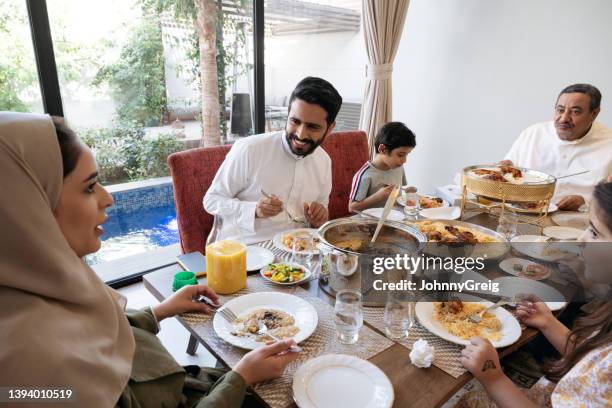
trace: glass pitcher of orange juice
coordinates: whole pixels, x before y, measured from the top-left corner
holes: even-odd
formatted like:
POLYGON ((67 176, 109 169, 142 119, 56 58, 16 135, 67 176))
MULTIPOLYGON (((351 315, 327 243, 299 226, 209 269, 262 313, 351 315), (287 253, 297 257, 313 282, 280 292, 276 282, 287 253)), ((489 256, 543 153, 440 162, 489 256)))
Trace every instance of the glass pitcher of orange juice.
POLYGON ((207 283, 216 293, 223 294, 229 294, 238 292, 246 286, 247 269, 246 268, 246 255, 247 249, 239 229, 232 214, 231 208, 221 208, 220 214, 215 215, 215 219, 212 230, 208 237, 206 244, 206 263, 207 283))

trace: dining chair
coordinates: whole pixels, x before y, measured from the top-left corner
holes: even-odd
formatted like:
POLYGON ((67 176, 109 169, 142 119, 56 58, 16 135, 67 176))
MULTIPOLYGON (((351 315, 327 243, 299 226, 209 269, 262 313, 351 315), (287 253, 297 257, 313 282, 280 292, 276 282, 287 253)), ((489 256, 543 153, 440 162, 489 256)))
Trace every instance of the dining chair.
POLYGON ((332 188, 329 200, 328 210, 330 219, 345 217, 350 215, 348 208, 353 176, 369 158, 369 153, 367 137, 365 131, 343 131, 333 133, 326 138, 322 146, 331 158, 332 166, 332 188))
POLYGON ((205 241, 213 225, 214 217, 204 210, 202 201, 212 182, 219 168, 230 149, 232 145, 224 145, 212 147, 197 148, 175 153, 168 157, 168 164, 171 173, 174 191, 174 196, 181 247, 183 254, 198 251, 204 254, 205 241))

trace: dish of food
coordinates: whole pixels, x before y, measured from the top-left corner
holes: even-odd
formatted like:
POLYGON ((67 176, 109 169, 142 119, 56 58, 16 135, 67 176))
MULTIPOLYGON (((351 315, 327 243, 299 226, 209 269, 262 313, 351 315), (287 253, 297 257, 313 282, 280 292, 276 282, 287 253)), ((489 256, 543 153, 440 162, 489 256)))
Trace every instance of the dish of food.
MULTIPOLYGON (((525 203, 506 203, 506 206, 518 212, 520 212, 532 214, 536 214, 542 212, 542 207, 539 203, 533 202, 527 202, 525 203)), ((548 213, 552 213, 558 211, 558 207, 555 203, 550 203, 548 207, 548 213)))
POLYGON ((508 241, 502 234, 484 227, 466 222, 451 220, 433 220, 429 221, 418 221, 416 224, 417 228, 426 236, 429 242, 425 247, 423 252, 429 255, 443 257, 471 257, 476 258, 481 257, 489 260, 498 259, 505 255, 510 248, 508 241))
MULTIPOLYGON (((441 198, 433 196, 427 195, 419 195, 419 203, 421 209, 426 209, 444 207, 448 207, 451 205, 445 201, 441 198)), ((400 195, 396 200, 399 205, 404 206, 406 205, 406 196, 400 195)))
POLYGON ((545 302, 552 311, 559 310, 566 306, 565 298, 558 290, 544 283, 533 280, 520 277, 506 276, 507 277, 496 278, 491 282, 499 283, 499 294, 514 299, 522 298, 528 296, 534 296, 545 302))
POLYGON ((289 252, 297 251, 307 253, 318 254, 319 252, 317 246, 319 242, 318 233, 316 229, 301 228, 290 230, 276 234, 272 240, 275 247, 284 251, 289 252), (312 244, 307 247, 298 247, 296 244, 296 238, 303 237, 309 237, 313 237, 312 244))
POLYGON ((254 334, 255 324, 258 318, 265 319, 266 324, 269 328, 270 333, 287 337, 292 337, 298 343, 308 338, 316 329, 318 322, 317 310, 306 300, 300 297, 280 292, 258 292, 242 295, 234 298, 225 303, 223 307, 229 309, 239 318, 232 325, 217 312, 213 318, 213 329, 219 337, 230 344, 241 348, 250 350, 262 347, 266 344, 254 334), (297 330, 290 328, 294 326, 297 330))
POLYGON ((306 361, 294 372, 292 388, 294 400, 300 408, 336 408, 340 407, 363 408, 389 408, 393 405, 394 395, 393 385, 383 371, 368 361, 353 356, 342 354, 326 354, 306 361))
POLYGON ((417 223, 419 230, 424 233, 430 242, 438 242, 444 244, 470 244, 485 243, 500 242, 497 239, 476 229, 463 226, 454 225, 438 221, 422 221, 417 223))
POLYGON ((435 302, 434 307, 434 318, 451 334, 465 340, 469 340, 472 337, 479 336, 494 341, 501 339, 501 330, 502 326, 500 321, 494 313, 488 311, 483 314, 480 323, 475 323, 469 320, 468 317, 481 312, 487 308, 482 303, 472 302, 464 302, 456 297, 447 302, 435 302))
POLYGON ((476 325, 466 320, 472 310, 481 310, 493 304, 478 297, 465 294, 456 294, 452 296, 457 297, 460 302, 454 302, 453 309, 449 303, 443 308, 440 302, 426 299, 416 303, 415 313, 421 325, 435 335, 453 343, 463 345, 469 345, 469 338, 463 338, 470 334, 479 332, 481 336, 488 336, 493 346, 497 348, 509 346, 518 340, 521 334, 521 329, 518 321, 512 314, 501 306, 485 314, 487 318, 482 320, 487 322, 476 325), (450 332, 449 328, 454 331, 457 335, 450 332))
POLYGON ((547 242, 549 238, 545 236, 533 235, 520 235, 511 239, 511 245, 516 251, 532 258, 548 262, 556 262, 569 254, 569 252, 563 250, 560 243, 552 242, 547 242))
POLYGON ((505 272, 512 275, 535 280, 543 280, 548 278, 551 273, 550 268, 543 265, 520 258, 509 258, 502 261, 499 266, 505 272))
POLYGON ((283 311, 269 308, 265 308, 255 310, 238 317, 234 323, 234 330, 233 335, 241 337, 253 336, 256 342, 265 342, 273 340, 267 333, 269 333, 280 339, 293 337, 299 332, 299 328, 295 324, 295 319, 289 314, 283 311), (258 332, 262 324, 265 324, 267 331, 265 335, 259 335, 258 332))
POLYGON ((311 271, 304 267, 298 264, 288 263, 272 263, 259 270, 262 277, 268 281, 282 285, 291 285, 300 283, 307 279, 311 276, 311 271))
POLYGON ((533 171, 512 166, 493 165, 474 168, 469 171, 470 175, 487 180, 504 183, 519 184, 534 184, 548 182, 551 177, 546 177, 533 171))

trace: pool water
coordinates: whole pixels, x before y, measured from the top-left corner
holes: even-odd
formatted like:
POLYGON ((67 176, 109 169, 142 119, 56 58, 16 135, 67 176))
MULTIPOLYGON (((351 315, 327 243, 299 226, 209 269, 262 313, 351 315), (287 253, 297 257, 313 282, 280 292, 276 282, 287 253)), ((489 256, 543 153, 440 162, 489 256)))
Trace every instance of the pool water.
POLYGON ((92 264, 109 261, 145 252, 154 249, 174 244, 179 242, 178 228, 174 204, 161 207, 149 208, 127 213, 119 210, 111 213, 107 221, 104 225, 104 233, 102 237, 102 247, 98 252, 86 257, 87 263, 92 264))

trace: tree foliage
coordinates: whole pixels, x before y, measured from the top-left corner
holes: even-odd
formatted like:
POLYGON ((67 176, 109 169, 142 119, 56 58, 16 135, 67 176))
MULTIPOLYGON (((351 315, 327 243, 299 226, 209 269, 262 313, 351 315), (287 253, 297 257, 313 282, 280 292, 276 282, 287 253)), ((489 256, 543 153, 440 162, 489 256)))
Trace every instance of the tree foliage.
POLYGON ((144 13, 141 20, 133 29, 117 60, 114 64, 103 66, 98 72, 94 80, 94 85, 109 84, 114 99, 117 103, 117 115, 120 122, 134 122, 142 126, 159 126, 161 117, 162 109, 166 104, 164 58, 161 29, 159 18, 152 13, 144 13))

